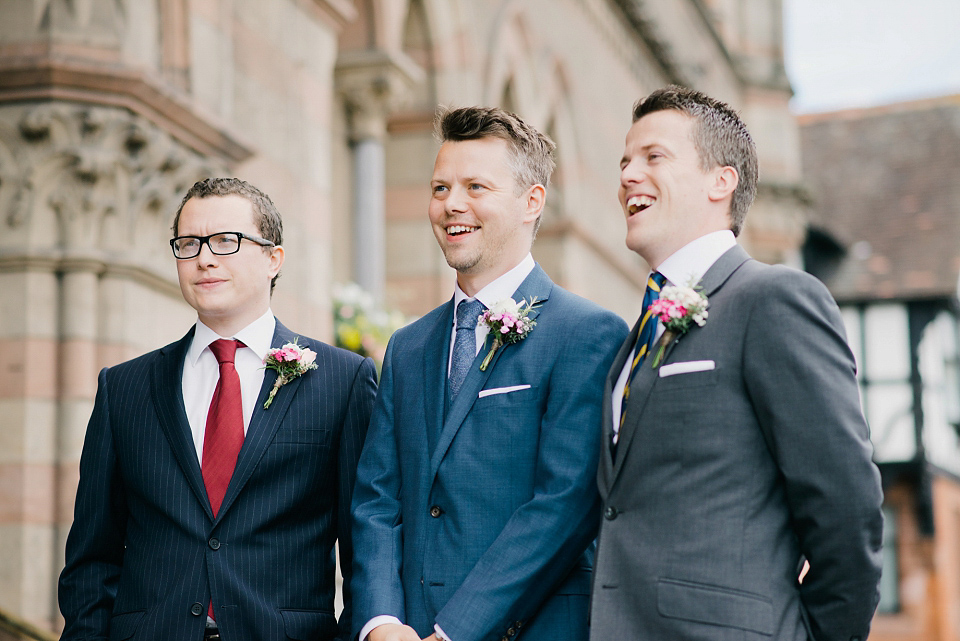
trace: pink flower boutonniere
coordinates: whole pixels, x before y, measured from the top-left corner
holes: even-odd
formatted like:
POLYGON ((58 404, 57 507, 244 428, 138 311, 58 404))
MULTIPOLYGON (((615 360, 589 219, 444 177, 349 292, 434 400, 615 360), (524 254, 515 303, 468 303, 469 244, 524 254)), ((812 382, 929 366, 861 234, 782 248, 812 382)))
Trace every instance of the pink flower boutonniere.
POLYGON ((537 303, 536 297, 528 303, 523 299, 518 303, 510 298, 498 302, 479 316, 478 321, 490 328, 489 332, 493 337, 493 342, 489 351, 480 365, 480 370, 485 371, 497 350, 502 346, 518 342, 526 338, 536 324, 535 319, 528 317, 531 311, 537 303))
POLYGON ((295 338, 293 343, 287 343, 281 347, 269 349, 263 362, 266 369, 272 369, 278 372, 278 377, 263 407, 268 409, 280 387, 309 371, 318 367, 315 361, 316 353, 308 348, 302 348, 297 344, 298 338, 295 338))
POLYGON ((666 286, 661 290, 659 299, 653 302, 649 309, 663 324, 665 330, 657 346, 657 350, 653 363, 654 368, 658 367, 664 355, 666 347, 675 339, 684 334, 694 322, 701 327, 705 324, 708 314, 707 308, 708 300, 697 285, 679 287, 675 286, 666 286))

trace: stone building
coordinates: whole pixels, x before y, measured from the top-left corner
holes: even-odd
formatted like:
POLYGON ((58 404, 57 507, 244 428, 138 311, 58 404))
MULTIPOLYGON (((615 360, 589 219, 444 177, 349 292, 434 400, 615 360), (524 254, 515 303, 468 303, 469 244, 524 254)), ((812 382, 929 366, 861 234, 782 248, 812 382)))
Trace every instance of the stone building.
POLYGON ((622 215, 617 202, 618 166, 633 101, 670 81, 695 86, 740 108, 757 139, 762 167, 761 193, 744 232, 745 245, 760 259, 798 264, 804 228, 797 127, 786 106, 790 93, 782 62, 781 0, 110 0, 0 0, 0 551, 0 608, 48 630, 60 626, 54 590, 73 509, 80 449, 94 396, 98 370, 175 340, 196 318, 181 299, 167 242, 173 212, 186 188, 205 175, 235 175, 255 183, 273 197, 285 219, 287 260, 272 307, 287 325, 310 335, 331 337, 331 289, 335 283, 356 280, 386 305, 416 315, 448 298, 453 282, 425 220, 435 148, 431 132, 435 105, 497 104, 512 110, 550 134, 559 144, 559 164, 534 254, 556 281, 633 320, 639 311, 646 266, 624 247, 622 215))
POLYGON ((871 641, 960 641, 960 444, 960 180, 960 95, 943 98, 801 117, 804 176, 812 196, 809 233, 804 252, 808 269, 825 281, 842 309, 851 346, 857 358, 862 399, 884 485, 885 499, 884 569, 880 605, 870 637, 871 641))

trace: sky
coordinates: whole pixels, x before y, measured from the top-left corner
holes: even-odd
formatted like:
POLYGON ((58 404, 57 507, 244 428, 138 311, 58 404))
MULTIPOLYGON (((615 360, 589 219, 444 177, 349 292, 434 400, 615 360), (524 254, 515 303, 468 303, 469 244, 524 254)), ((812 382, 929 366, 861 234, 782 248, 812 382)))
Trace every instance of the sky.
POLYGON ((784 0, 785 49, 788 74, 795 92, 791 107, 797 114, 876 105, 948 94, 960 94, 960 0, 784 0))

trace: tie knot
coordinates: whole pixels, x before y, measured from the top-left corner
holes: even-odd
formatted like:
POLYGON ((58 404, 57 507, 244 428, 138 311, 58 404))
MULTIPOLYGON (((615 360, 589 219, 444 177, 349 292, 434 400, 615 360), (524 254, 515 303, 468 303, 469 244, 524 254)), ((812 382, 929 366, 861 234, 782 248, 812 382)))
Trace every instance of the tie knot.
POLYGON ((457 329, 475 329, 478 321, 478 317, 482 312, 485 306, 477 299, 470 300, 465 299, 458 304, 456 317, 457 329))
POLYGON ((648 287, 659 293, 660 289, 663 287, 666 282, 666 277, 662 274, 660 272, 654 271, 651 275, 648 281, 648 287))
POLYGON ((219 364, 230 363, 234 363, 236 350, 244 345, 241 341, 234 339, 218 339, 210 344, 209 346, 214 355, 217 359, 219 364))

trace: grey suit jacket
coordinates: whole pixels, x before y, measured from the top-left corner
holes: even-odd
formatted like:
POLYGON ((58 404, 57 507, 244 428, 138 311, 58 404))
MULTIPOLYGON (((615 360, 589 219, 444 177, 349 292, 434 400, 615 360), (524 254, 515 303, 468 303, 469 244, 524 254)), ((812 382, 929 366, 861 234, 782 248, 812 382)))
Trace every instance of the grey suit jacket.
MULTIPOLYGON (((604 509, 595 569, 590 639, 715 640, 865 641, 878 599, 882 522, 880 481, 859 402, 855 368, 836 305, 822 283, 799 270, 757 263, 738 246, 725 253, 703 277, 702 287, 710 302, 706 326, 694 327, 669 348, 659 369, 648 358, 634 382, 615 456, 602 447, 598 478, 604 509), (681 373, 671 364, 697 362, 696 371, 681 373), (811 565, 801 585, 797 575, 805 557, 811 565)), ((612 437, 609 396, 637 335, 636 326, 614 361, 606 384, 605 441, 612 437)))

